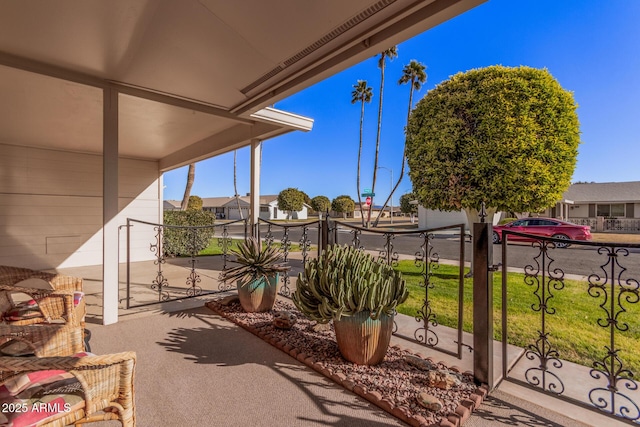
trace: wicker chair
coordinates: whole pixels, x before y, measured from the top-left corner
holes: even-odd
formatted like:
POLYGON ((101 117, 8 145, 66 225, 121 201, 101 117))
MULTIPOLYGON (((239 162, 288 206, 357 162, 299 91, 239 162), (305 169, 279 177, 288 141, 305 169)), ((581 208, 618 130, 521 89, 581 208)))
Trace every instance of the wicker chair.
POLYGON ((128 427, 135 426, 134 375, 136 360, 135 352, 125 352, 101 356, 69 357, 46 357, 42 358, 34 357, 0 357, 0 374, 5 376, 3 383, 9 378, 31 372, 51 370, 61 370, 71 373, 82 385, 84 400, 70 411, 62 411, 38 426, 60 427, 72 424, 77 425, 83 423, 108 420, 120 420, 123 426, 128 427))
POLYGON ((74 303, 74 292, 83 292, 83 283, 82 278, 50 273, 24 268, 8 266, 0 266, 0 314, 16 307, 16 303, 13 298, 17 294, 26 294, 36 301, 42 316, 34 318, 10 322, 15 325, 25 325, 43 323, 51 323, 55 321, 61 321, 66 323, 83 325, 86 311, 84 297, 76 307, 74 303), (43 280, 49 284, 52 289, 46 290, 19 286, 22 281, 35 278, 43 280))
MULTIPOLYGON (((81 326, 64 324, 45 324, 20 326, 0 324, 0 356, 22 356, 26 354, 33 355, 39 357, 70 356, 88 350, 85 346, 84 335, 84 331, 81 326), (10 346, 12 345, 17 348, 16 352, 10 352, 10 346)), ((0 380, 3 378, 0 373, 0 380)))
POLYGON ((40 357, 61 356, 70 356, 88 349, 84 324, 86 309, 83 297, 78 304, 74 304, 74 293, 82 291, 83 282, 81 278, 32 270, 18 267, 0 266, 0 315, 17 310, 20 305, 20 299, 33 299, 37 304, 35 317, 20 317, 16 320, 8 317, 0 323, 0 356, 14 355, 13 349, 19 348, 18 352, 23 352, 19 344, 23 344, 31 349, 27 352, 40 357), (34 278, 41 279, 48 283, 50 289, 41 289, 18 286, 25 281, 34 278), (7 351, 10 344, 12 351, 7 351))

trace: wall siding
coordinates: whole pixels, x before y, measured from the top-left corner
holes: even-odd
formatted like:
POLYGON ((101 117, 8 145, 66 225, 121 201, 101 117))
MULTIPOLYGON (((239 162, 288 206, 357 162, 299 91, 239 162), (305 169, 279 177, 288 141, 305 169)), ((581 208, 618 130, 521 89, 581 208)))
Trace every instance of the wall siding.
MULTIPOLYGON (((102 264, 102 157, 98 155, 65 152, 0 144, 0 264, 42 269, 49 269, 102 264)), ((117 219, 118 224, 125 226, 127 216, 153 222, 160 222, 160 182, 157 162, 125 159, 119 161, 119 213, 117 219)), ((150 259, 148 244, 136 242, 132 259, 150 259)), ((120 259, 124 262, 126 258, 126 227, 121 227, 120 259)))

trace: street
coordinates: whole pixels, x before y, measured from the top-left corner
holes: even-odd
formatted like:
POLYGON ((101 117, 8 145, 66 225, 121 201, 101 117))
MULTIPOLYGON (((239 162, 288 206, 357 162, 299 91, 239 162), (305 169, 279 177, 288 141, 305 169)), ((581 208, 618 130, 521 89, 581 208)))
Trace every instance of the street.
MULTIPOLYGON (((622 281, 632 278, 640 281, 640 249, 636 248, 627 249, 617 249, 616 256, 608 257, 608 251, 604 248, 600 249, 596 246, 583 246, 573 245, 568 248, 558 249, 551 249, 547 254, 554 260, 551 268, 556 268, 567 274, 582 276, 597 274, 601 277, 611 277, 611 264, 607 265, 609 258, 617 263, 615 267, 615 275, 620 274, 621 267, 627 269, 621 277, 622 281)), ((537 269, 535 258, 541 251, 530 243, 512 243, 507 246, 508 267, 523 269, 529 264, 537 269)), ((430 239, 433 248, 432 253, 436 253, 440 260, 459 261, 459 236, 451 234, 439 234, 430 239)), ((396 235, 391 241, 393 252, 406 256, 413 257, 425 241, 417 233, 396 235)), ((384 235, 379 232, 364 231, 360 236, 360 245, 369 250, 383 250, 385 243, 384 235)), ((349 228, 339 227, 337 235, 337 244, 351 244, 354 235, 349 228)), ((308 238, 313 246, 317 247, 318 237, 318 226, 309 226, 307 230, 308 238)), ((302 234, 301 227, 291 227, 289 231, 289 238, 292 243, 298 243, 302 234)), ((502 245, 493 245, 493 264, 502 263, 502 245)), ((281 227, 272 226, 274 241, 281 241, 283 234, 281 227)), ((471 262, 471 242, 465 242, 465 262, 471 262)), ((241 235, 244 230, 243 226, 229 226, 230 233, 234 235, 241 235)), ((266 224, 261 224, 261 237, 264 238, 267 232, 266 224)))

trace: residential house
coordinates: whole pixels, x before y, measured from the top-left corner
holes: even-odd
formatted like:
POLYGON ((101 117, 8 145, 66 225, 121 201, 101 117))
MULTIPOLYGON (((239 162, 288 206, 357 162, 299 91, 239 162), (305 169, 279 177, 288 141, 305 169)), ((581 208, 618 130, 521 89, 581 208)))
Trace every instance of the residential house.
MULTIPOLYGON (((531 214, 535 216, 544 216, 561 219, 580 224, 590 225, 594 231, 640 231, 640 180, 631 182, 589 183, 580 183, 572 184, 555 206, 538 213, 531 214)), ((427 209, 419 205, 418 211, 419 223, 420 228, 433 228, 460 223, 465 224, 468 229, 467 219, 464 211, 453 211, 449 212, 427 209)), ((501 214, 494 216, 494 225, 505 215, 501 214)))
POLYGON ((550 216, 558 218, 594 218, 598 217, 613 218, 640 218, 640 180, 630 182, 586 183, 573 183, 563 195, 563 199, 554 207, 547 211, 550 216))
POLYGON ((556 206, 545 211, 545 215, 591 226, 594 231, 640 231, 640 181, 632 181, 630 182, 586 183, 575 183, 570 186, 556 206))
POLYGON ((163 210, 166 211, 180 210, 181 208, 181 203, 180 201, 172 200, 164 200, 163 203, 163 210))
MULTIPOLYGON (((245 196, 233 197, 208 197, 202 198, 203 204, 202 209, 214 213, 217 219, 224 219, 233 220, 250 218, 250 195, 245 196)), ((259 218, 270 220, 291 219, 307 219, 309 210, 312 208, 305 203, 300 211, 292 212, 292 213, 278 209, 278 195, 265 195, 259 197, 259 218)), ((167 200, 165 206, 180 206, 180 202, 171 200, 167 200)))

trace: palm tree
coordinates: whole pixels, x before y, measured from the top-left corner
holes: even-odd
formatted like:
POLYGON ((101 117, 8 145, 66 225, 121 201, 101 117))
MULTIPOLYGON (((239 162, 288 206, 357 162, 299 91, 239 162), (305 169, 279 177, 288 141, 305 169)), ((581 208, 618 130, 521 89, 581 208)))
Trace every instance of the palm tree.
MULTIPOLYGON (((405 65, 402 77, 399 79, 398 84, 403 84, 410 83, 410 92, 407 117, 407 126, 409 121, 412 105, 413 94, 414 90, 419 91, 424 83, 426 82, 427 76, 425 69, 427 67, 415 60, 411 60, 409 64, 405 65)), ((400 184, 404 175, 406 161, 406 139, 403 154, 401 170, 398 180, 382 207, 380 212, 382 213, 386 207, 392 196, 400 184)), ((374 223, 374 227, 378 225, 380 214, 374 223)))
POLYGON ((365 104, 370 102, 373 94, 371 87, 367 86, 367 82, 363 80, 358 80, 357 84, 353 86, 351 103, 361 102, 360 127, 358 156, 357 163, 357 185, 358 201, 360 209, 362 224, 364 227, 364 215, 362 206, 360 182, 361 162, 361 157, 363 142, 363 127, 365 104))
POLYGON ((195 163, 189 164, 187 181, 181 205, 181 210, 187 210, 190 194, 194 182, 195 176, 195 163))
POLYGON ((234 175, 233 177, 234 189, 234 193, 236 200, 238 211, 239 211, 240 219, 244 219, 243 217, 243 213, 240 205, 239 196, 237 189, 237 150, 234 150, 234 166, 233 171, 234 175))
MULTIPOLYGON (((375 188, 377 176, 379 152, 381 129, 384 83, 384 75, 386 58, 392 59, 397 57, 397 47, 394 46, 380 53, 380 57, 378 63, 378 65, 381 71, 381 77, 379 103, 378 118, 377 130, 375 154, 372 185, 371 191, 375 194, 375 188)), ((367 227, 370 223, 371 217, 371 210, 373 206, 373 195, 368 210, 367 227)))

